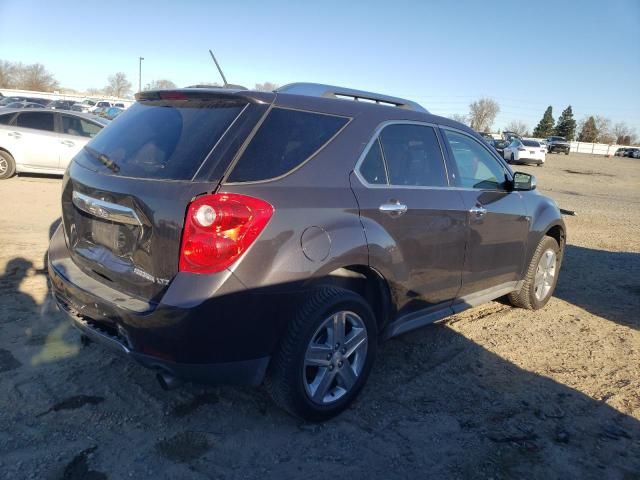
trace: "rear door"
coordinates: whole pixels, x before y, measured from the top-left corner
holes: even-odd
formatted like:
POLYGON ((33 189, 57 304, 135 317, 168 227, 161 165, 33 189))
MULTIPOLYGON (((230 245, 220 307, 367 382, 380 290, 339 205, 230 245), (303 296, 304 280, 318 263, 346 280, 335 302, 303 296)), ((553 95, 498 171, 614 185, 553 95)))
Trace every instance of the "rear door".
POLYGON ((457 189, 463 198, 468 217, 469 233, 467 244, 467 253, 463 271, 461 297, 491 289, 507 288, 521 278, 529 229, 529 222, 523 198, 519 192, 506 190, 506 179, 510 174, 505 166, 494 155, 472 136, 460 131, 445 128, 442 130, 449 152, 449 167, 457 189))
POLYGON ((357 198, 369 248, 371 266, 381 272, 389 280, 396 297, 400 314, 432 308, 439 308, 453 300, 460 289, 466 234, 466 214, 462 200, 457 190, 449 188, 443 156, 436 129, 431 125, 402 122, 387 124, 369 145, 357 165, 352 187, 357 198))
POLYGON ((13 148, 12 154, 18 163, 34 168, 53 169, 58 169, 60 146, 60 140, 54 126, 54 112, 42 111, 22 111, 12 123, 15 125, 4 134, 12 138, 13 148))
POLYGON ((60 145, 59 168, 66 169, 74 156, 94 137, 102 130, 103 126, 97 123, 77 116, 66 114, 57 114, 59 119, 60 145))
POLYGON ((249 100, 231 95, 208 95, 195 91, 183 94, 179 92, 163 93, 164 98, 153 92, 148 93, 93 139, 77 154, 70 166, 64 187, 62 204, 65 233, 73 261, 90 276, 120 291, 147 300, 154 300, 166 287, 178 271, 180 244, 187 205, 196 197, 216 190, 222 174, 211 174, 201 181, 194 181, 200 170, 222 172, 235 152, 223 139, 236 134, 236 124, 247 115, 249 100))

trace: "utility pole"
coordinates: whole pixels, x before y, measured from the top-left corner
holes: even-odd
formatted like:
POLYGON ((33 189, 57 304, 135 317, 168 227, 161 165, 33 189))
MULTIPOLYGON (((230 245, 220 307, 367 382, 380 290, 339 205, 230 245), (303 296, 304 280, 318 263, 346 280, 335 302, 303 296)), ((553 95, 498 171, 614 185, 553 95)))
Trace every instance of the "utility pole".
POLYGON ((138 91, 140 94, 141 90, 141 68, 142 62, 144 59, 143 57, 139 57, 139 87, 138 91))

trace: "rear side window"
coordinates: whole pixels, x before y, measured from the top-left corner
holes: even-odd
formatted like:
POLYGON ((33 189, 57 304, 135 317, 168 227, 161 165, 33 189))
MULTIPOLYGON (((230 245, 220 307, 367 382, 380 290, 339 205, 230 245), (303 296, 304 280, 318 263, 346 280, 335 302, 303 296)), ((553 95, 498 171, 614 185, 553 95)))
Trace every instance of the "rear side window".
POLYGON ((97 135, 103 127, 80 118, 66 115, 62 115, 62 121, 63 133, 71 135, 86 137, 93 137, 97 135))
POLYGON ((369 150, 359 169, 359 171, 363 178, 370 184, 386 184, 388 182, 379 140, 377 138, 369 150))
POLYGON ((229 178, 229 182, 240 182, 266 180, 281 176, 299 166, 314 154, 324 145, 348 122, 347 118, 316 113, 278 108, 274 108, 270 112, 253 139, 234 168, 229 178))
POLYGON ((426 186, 439 187, 448 185, 444 165, 444 160, 434 128, 427 126, 404 124, 396 124, 385 127, 380 136, 381 143, 387 167, 390 185, 403 186, 426 186))
POLYGON ((138 102, 118 116, 117 120, 112 123, 93 139, 75 159, 80 163, 91 163, 91 165, 106 168, 113 174, 141 178, 179 180, 190 180, 223 134, 246 105, 244 101, 221 99, 219 100, 158 100, 138 102))
POLYGON ((53 113, 43 112, 24 112, 26 113, 19 113, 16 125, 19 127, 28 128, 45 131, 54 131, 54 118, 53 113))

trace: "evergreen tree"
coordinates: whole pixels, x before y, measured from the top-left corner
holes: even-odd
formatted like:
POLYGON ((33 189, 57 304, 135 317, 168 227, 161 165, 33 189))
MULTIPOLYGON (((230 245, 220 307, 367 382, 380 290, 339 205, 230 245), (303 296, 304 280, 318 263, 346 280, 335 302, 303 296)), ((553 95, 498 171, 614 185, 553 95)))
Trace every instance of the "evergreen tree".
POLYGON ((565 138, 570 141, 575 138, 576 122, 573 116, 572 109, 570 104, 562 113, 557 122, 555 129, 555 135, 561 136, 565 138))
POLYGON ((540 122, 535 128, 533 132, 533 136, 537 138, 546 138, 554 133, 554 120, 552 114, 552 106, 549 106, 546 110, 540 122))
POLYGON ((595 118, 591 115, 586 121, 583 126, 579 136, 579 141, 584 142, 595 142, 598 136, 598 130, 596 126, 595 118))

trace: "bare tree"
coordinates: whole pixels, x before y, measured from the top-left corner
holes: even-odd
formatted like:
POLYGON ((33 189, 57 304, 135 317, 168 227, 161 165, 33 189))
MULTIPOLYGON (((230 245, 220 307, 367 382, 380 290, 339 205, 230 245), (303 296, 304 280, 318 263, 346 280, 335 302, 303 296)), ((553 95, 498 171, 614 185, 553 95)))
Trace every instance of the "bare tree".
POLYGON ((0 87, 5 88, 15 88, 16 82, 16 70, 17 72, 16 64, 8 61, 0 60, 0 87))
POLYGON ((600 115, 597 115, 595 118, 596 128, 598 132, 597 142, 602 143, 611 144, 615 142, 616 138, 613 133, 610 119, 600 115))
POLYGON ((479 132, 488 132, 500 110, 500 108, 497 102, 489 98, 482 98, 470 104, 469 109, 470 107, 470 127, 479 132))
POLYGON ((524 122, 517 120, 513 120, 507 124, 504 130, 513 132, 522 137, 525 136, 529 136, 528 126, 524 122))
POLYGON ((175 83, 169 80, 165 79, 161 79, 157 80, 153 80, 145 86, 143 90, 156 90, 169 89, 173 89, 177 87, 175 83))
POLYGON ((52 74, 47 71, 43 65, 38 63, 27 65, 17 64, 15 76, 16 78, 15 84, 17 88, 35 91, 54 91, 59 85, 52 74))
POLYGON ((131 92, 131 82, 128 81, 125 74, 122 72, 118 72, 108 78, 108 85, 104 89, 105 94, 120 98, 127 95, 131 92))
POLYGON ((89 95, 95 95, 93 96, 101 95, 105 92, 104 91, 103 89, 93 88, 94 87, 86 89, 86 93, 89 95))
POLYGON ((612 133, 615 138, 616 143, 621 144, 630 143, 635 143, 636 138, 636 134, 634 129, 630 127, 624 122, 618 122, 613 126, 612 133), (624 141, 629 138, 629 143, 624 141))
POLYGON ((469 119, 467 115, 461 114, 453 114, 449 116, 450 119, 468 126, 469 124, 469 119))
POLYGON ((261 84, 260 83, 256 83, 254 89, 258 91, 272 92, 273 91, 279 87, 280 86, 276 84, 271 82, 265 82, 261 84))

